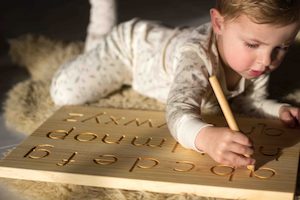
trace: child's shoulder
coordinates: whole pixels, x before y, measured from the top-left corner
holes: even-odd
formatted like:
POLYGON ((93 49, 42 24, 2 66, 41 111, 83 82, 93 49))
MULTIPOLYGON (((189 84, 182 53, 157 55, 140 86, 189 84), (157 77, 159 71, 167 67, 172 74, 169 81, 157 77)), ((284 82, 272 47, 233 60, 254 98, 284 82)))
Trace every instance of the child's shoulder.
POLYGON ((191 36, 208 35, 209 35, 212 29, 211 27, 211 23, 209 22, 202 24, 198 26, 181 26, 176 28, 184 32, 190 32, 191 34, 191 36))
POLYGON ((197 49, 201 48, 208 49, 211 44, 211 42, 213 38, 213 33, 211 25, 211 23, 206 23, 197 27, 193 27, 186 30, 184 31, 188 32, 185 36, 185 42, 182 43, 182 45, 187 46, 192 46, 197 47, 197 49))
POLYGON ((199 34, 202 35, 206 35, 210 34, 210 33, 212 30, 211 24, 212 23, 208 22, 206 23, 205 23, 195 28, 194 27, 194 32, 199 34))

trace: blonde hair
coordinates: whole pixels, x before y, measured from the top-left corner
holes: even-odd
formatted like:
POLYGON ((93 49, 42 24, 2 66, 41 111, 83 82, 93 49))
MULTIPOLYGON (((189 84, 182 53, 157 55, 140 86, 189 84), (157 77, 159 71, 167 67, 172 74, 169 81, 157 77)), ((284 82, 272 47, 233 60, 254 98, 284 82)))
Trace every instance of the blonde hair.
POLYGON ((234 20, 239 16, 243 14, 250 18, 253 22, 261 24, 266 24, 287 25, 299 21, 300 11, 299 0, 216 0, 216 7, 221 14, 221 15, 225 17, 225 20, 234 20))

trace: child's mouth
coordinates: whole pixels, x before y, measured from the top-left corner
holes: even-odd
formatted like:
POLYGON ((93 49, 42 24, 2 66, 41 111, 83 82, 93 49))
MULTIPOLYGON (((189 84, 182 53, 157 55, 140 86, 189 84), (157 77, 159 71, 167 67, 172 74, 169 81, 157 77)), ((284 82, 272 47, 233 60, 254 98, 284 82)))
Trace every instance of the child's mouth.
POLYGON ((250 73, 249 71, 250 76, 257 77, 263 74, 265 72, 261 71, 255 70, 250 70, 250 73))

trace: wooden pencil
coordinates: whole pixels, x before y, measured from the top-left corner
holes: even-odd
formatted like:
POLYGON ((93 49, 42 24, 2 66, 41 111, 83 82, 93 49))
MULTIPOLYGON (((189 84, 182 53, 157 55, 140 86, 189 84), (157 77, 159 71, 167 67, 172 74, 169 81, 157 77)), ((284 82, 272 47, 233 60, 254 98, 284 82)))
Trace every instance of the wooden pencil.
MULTIPOLYGON (((209 79, 211 85, 218 101, 220 105, 222 111, 224 115, 230 129, 234 131, 240 131, 240 130, 235 119, 227 100, 223 92, 219 82, 216 76, 211 76, 209 79)), ((249 165, 246 167, 250 170, 254 170, 255 168, 255 166, 253 165, 249 165)), ((243 155, 246 157, 251 157, 248 155, 243 155)))

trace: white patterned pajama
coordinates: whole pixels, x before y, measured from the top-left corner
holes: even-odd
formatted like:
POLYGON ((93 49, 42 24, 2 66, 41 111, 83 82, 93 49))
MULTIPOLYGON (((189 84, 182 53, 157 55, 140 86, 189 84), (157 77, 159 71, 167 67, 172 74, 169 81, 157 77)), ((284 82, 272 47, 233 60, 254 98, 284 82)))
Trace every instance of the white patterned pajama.
POLYGON ((99 42, 102 38, 104 36, 111 31, 111 30, 115 25, 117 22, 117 9, 116 4, 117 4, 116 0, 89 0, 90 4, 90 16, 89 21, 90 19, 87 29, 87 35, 85 43, 85 51, 88 51, 96 47, 99 42))
POLYGON ((184 147, 197 150, 194 143, 196 136, 202 128, 209 125, 201 120, 201 110, 206 109, 212 109, 218 105, 217 101, 209 84, 208 77, 215 74, 219 79, 222 87, 227 98, 238 99, 238 105, 243 109, 250 111, 254 109, 265 115, 278 116, 278 111, 281 105, 271 100, 266 100, 266 87, 268 79, 268 74, 254 80, 246 80, 242 78, 238 86, 233 90, 229 91, 226 86, 225 77, 216 46, 214 36, 209 23, 193 29, 173 29, 151 22, 135 19, 128 22, 123 23, 114 28, 109 34, 100 41, 97 47, 69 62, 64 64, 53 77, 50 93, 55 105, 72 105, 95 101, 120 88, 125 84, 131 85, 136 91, 146 96, 154 98, 167 104, 166 115, 168 126, 173 137, 184 147))

